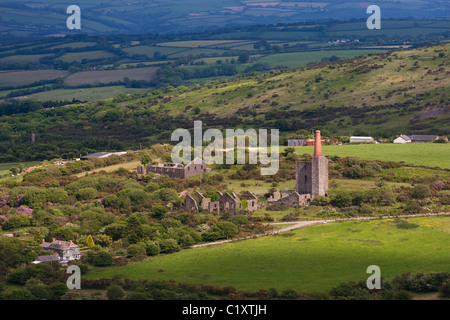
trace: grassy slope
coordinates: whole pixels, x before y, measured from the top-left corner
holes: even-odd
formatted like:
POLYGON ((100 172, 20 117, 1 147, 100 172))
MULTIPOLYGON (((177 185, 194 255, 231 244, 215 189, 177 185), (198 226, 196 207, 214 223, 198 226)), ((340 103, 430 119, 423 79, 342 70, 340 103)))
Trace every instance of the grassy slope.
POLYGON ((223 286, 234 285, 237 289, 255 291, 263 288, 292 289, 302 292, 326 290, 342 282, 367 279, 366 269, 370 265, 378 265, 384 278, 388 279, 405 272, 417 273, 424 271, 449 271, 450 247, 450 217, 433 217, 408 219, 411 223, 419 223, 421 227, 414 229, 397 229, 392 219, 363 222, 352 221, 312 226, 282 235, 254 239, 211 247, 186 250, 173 254, 149 259, 144 262, 131 264, 124 267, 103 269, 85 276, 91 278, 111 277, 120 274, 132 279, 173 279, 180 282, 212 284, 223 286))
POLYGON ((374 56, 339 62, 330 66, 326 65, 258 77, 251 77, 215 85, 203 86, 198 90, 180 89, 164 95, 172 98, 170 102, 164 104, 165 109, 171 114, 175 116, 185 111, 186 105, 198 106, 202 112, 198 116, 201 120, 206 113, 222 118, 233 116, 249 124, 263 120, 270 121, 276 118, 265 118, 267 112, 274 111, 283 119, 295 121, 298 128, 308 128, 313 125, 322 125, 335 134, 352 135, 361 130, 378 134, 382 132, 393 135, 411 131, 427 131, 440 130, 444 132, 450 131, 449 114, 424 119, 412 126, 410 118, 429 106, 445 105, 448 101, 450 81, 446 74, 450 69, 446 64, 450 50, 450 44, 435 47, 398 51, 388 59, 386 57, 374 56), (357 69, 376 65, 384 67, 360 74, 357 69), (299 118, 298 111, 311 110, 310 116, 299 118), (335 107, 352 107, 355 115, 351 115, 345 109, 338 111, 335 107), (442 50, 444 57, 438 57, 437 50, 442 50), (252 115, 243 114, 244 109, 255 114, 252 115), (321 110, 330 110, 322 116, 321 110), (319 77, 323 78, 319 81, 315 81, 319 77), (414 64, 419 66, 416 70, 414 64))

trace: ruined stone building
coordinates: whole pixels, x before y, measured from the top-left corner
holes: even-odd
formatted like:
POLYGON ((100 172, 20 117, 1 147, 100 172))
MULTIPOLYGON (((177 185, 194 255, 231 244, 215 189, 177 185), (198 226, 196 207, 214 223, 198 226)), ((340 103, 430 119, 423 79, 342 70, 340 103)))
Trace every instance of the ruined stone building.
POLYGON ((249 191, 247 191, 242 194, 240 199, 234 192, 221 193, 220 191, 218 194, 219 197, 217 201, 212 201, 199 192, 195 192, 192 196, 188 194, 186 197, 184 210, 190 212, 199 212, 201 207, 202 211, 203 210, 213 214, 219 214, 227 212, 234 214, 238 213, 240 210, 244 209, 242 206, 241 200, 247 200, 247 208, 244 210, 251 211, 255 211, 258 207, 258 203, 257 198, 254 194, 249 191))
POLYGON ((314 153, 310 162, 297 162, 295 175, 296 183, 295 191, 287 195, 276 192, 272 197, 268 199, 268 204, 274 204, 286 206, 302 206, 309 205, 315 196, 328 196, 328 160, 322 153, 320 132, 318 129, 315 134, 314 153))
MULTIPOLYGON (((170 177, 174 177, 184 179, 195 176, 211 172, 211 169, 208 168, 206 162, 201 159, 197 158, 193 160, 193 161, 186 165, 173 163, 165 163, 156 165, 148 166, 146 172, 147 174, 151 172, 156 174, 167 175, 170 177)), ((143 170, 142 166, 138 166, 138 174, 143 174, 143 170)))
POLYGON ((254 211, 258 209, 258 202, 257 198, 253 193, 249 191, 246 191, 242 193, 240 197, 241 200, 246 200, 247 202, 247 206, 246 210, 250 212, 254 211))

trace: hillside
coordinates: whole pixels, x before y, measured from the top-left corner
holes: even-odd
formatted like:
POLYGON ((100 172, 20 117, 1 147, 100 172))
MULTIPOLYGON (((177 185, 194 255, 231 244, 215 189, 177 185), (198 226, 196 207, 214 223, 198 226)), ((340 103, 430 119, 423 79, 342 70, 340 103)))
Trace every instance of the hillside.
POLYGON ((141 94, 119 96, 113 99, 46 109, 38 106, 21 106, 26 113, 16 114, 9 112, 0 117, 1 161, 30 160, 58 157, 73 157, 85 152, 93 151, 138 148, 140 144, 148 147, 153 143, 170 143, 171 132, 177 128, 193 128, 193 120, 203 120, 203 129, 210 128, 276 128, 281 130, 283 144, 286 138, 307 134, 312 128, 321 128, 325 136, 331 137, 355 135, 369 135, 379 138, 389 138, 402 133, 445 134, 450 133, 449 84, 449 57, 450 43, 437 46, 395 51, 333 62, 322 63, 297 69, 274 70, 269 73, 213 82, 203 85, 168 87, 141 94), (36 131, 36 144, 29 143, 31 131, 36 131))

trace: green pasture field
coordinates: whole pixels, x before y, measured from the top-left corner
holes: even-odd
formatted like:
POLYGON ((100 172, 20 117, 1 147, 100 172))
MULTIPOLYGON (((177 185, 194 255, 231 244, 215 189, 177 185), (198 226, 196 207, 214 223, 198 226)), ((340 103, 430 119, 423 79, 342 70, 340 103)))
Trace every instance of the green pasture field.
POLYGON ((177 53, 181 51, 185 51, 186 49, 187 48, 174 47, 152 46, 147 46, 143 45, 145 46, 134 46, 129 48, 125 48, 122 50, 132 55, 134 54, 145 55, 150 58, 153 57, 153 56, 155 52, 159 52, 163 55, 167 55, 177 53))
POLYGON ((159 46, 168 47, 183 47, 188 48, 207 47, 216 46, 221 47, 221 45, 225 45, 234 44, 234 43, 238 44, 243 41, 241 40, 193 40, 189 41, 180 41, 168 42, 160 43, 156 44, 159 46))
POLYGON ((101 268, 92 271, 84 277, 92 279, 109 278, 119 275, 131 279, 160 279, 195 284, 217 285, 222 287, 233 286, 240 290, 256 291, 262 289, 274 288, 278 290, 294 289, 298 292, 311 292, 327 290, 341 283, 351 281, 365 281, 368 277, 367 266, 376 265, 380 267, 382 277, 388 280, 405 272, 413 273, 439 271, 450 272, 450 217, 445 217, 408 218, 408 222, 420 225, 412 229, 399 229, 393 219, 338 222, 316 225, 276 235, 207 247, 182 250, 177 253, 149 258, 139 263, 133 263, 123 267, 101 268))
POLYGON ((19 167, 20 165, 25 169, 26 169, 33 166, 42 164, 42 161, 36 161, 32 162, 28 162, 12 163, 0 163, 0 179, 7 177, 10 177, 11 173, 9 170, 11 168, 15 167, 19 167))
POLYGON ((83 48, 97 45, 97 43, 95 42, 70 42, 72 43, 68 43, 59 45, 49 48, 49 49, 68 48, 83 48))
MULTIPOLYGON (((341 146, 335 145, 322 145, 324 155, 337 155, 343 157, 357 157, 368 160, 377 160, 403 162, 409 164, 423 165, 427 166, 445 168, 450 168, 450 144, 428 143, 394 144, 390 143, 384 144, 346 144, 341 146)), ((295 151, 300 154, 313 154, 313 147, 308 146, 304 147, 295 147, 295 151)), ((280 146, 280 151, 285 148, 280 146)))
POLYGON ((111 98, 116 96, 120 94, 129 94, 142 93, 148 91, 148 89, 128 88, 124 86, 108 86, 106 87, 87 88, 79 89, 60 89, 38 93, 26 96, 30 99, 33 99, 41 102, 53 100, 70 101, 74 99, 82 101, 94 101, 111 98))
POLYGON ((39 54, 37 55, 14 55, 1 58, 0 59, 0 63, 3 64, 19 64, 34 63, 38 63, 41 58, 52 55, 50 54, 39 54))
POLYGON ((201 48, 185 48, 188 50, 184 50, 171 54, 168 55, 169 58, 177 58, 185 56, 194 55, 199 55, 203 54, 209 56, 215 56, 223 54, 227 50, 215 49, 207 48, 203 48, 199 47, 201 48))
POLYGON ((376 175, 384 178, 388 178, 391 181, 400 181, 398 182, 407 181, 420 180, 425 179, 428 177, 438 177, 444 180, 450 178, 450 171, 435 170, 423 168, 411 167, 400 167, 402 168, 397 168, 383 169, 383 171, 376 175))
POLYGON ((64 77, 68 75, 68 72, 63 70, 53 70, 49 69, 47 70, 41 70, 19 71, 0 71, 0 87, 11 86, 19 86, 24 85, 31 84, 38 81, 45 80, 51 80, 55 79, 59 77, 64 77))
POLYGON ((116 55, 112 53, 103 50, 99 50, 97 51, 75 52, 71 53, 67 53, 60 57, 60 61, 61 60, 65 62, 81 61, 85 59, 92 60, 106 58, 111 58, 116 57, 116 55))
POLYGON ((157 67, 148 67, 146 68, 139 68, 127 69, 115 70, 93 71, 86 71, 80 72, 73 74, 66 78, 64 83, 69 86, 76 87, 85 84, 90 84, 95 85, 96 83, 100 83, 107 84, 112 82, 121 81, 125 78, 129 78, 131 80, 143 80, 148 82, 153 78, 155 74, 158 69, 157 67))

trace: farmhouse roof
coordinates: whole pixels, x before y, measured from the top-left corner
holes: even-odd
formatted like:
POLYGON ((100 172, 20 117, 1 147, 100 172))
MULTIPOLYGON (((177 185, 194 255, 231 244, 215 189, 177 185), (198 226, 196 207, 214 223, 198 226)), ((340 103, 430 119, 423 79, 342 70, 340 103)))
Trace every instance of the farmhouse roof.
POLYGON ((435 135, 411 135, 411 140, 416 141, 433 141, 439 138, 439 136, 435 135))
POLYGON ((55 255, 50 255, 38 256, 35 261, 35 262, 39 263, 40 262, 45 262, 60 261, 60 258, 58 254, 53 254, 55 255))
POLYGON ((71 248, 79 248, 79 246, 75 244, 71 241, 54 240, 54 241, 50 243, 48 242, 44 242, 40 245, 44 248, 59 250, 65 250, 71 248))

